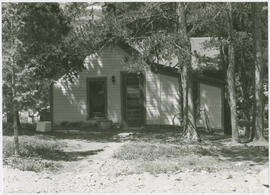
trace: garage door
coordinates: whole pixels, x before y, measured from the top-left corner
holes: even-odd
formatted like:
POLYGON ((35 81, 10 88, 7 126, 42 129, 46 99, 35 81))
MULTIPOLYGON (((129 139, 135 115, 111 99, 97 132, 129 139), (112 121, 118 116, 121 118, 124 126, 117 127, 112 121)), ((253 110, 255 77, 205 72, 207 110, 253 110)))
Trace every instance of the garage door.
MULTIPOLYGON (((222 88, 220 87, 214 86, 202 83, 199 83, 199 94, 200 98, 199 100, 200 104, 199 106, 204 109, 209 119, 210 125, 213 129, 224 129, 223 126, 223 118, 222 120, 223 114, 223 107, 222 88)), ((200 124, 197 125, 200 126, 200 124)))

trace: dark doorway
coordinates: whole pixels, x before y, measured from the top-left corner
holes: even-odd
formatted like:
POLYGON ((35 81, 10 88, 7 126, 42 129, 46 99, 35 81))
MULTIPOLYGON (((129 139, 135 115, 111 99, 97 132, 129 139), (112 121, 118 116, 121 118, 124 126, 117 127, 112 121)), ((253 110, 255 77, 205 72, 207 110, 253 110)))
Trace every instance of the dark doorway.
POLYGON ((123 109, 123 117, 125 122, 128 126, 133 127, 141 126, 143 125, 145 120, 144 113, 144 107, 143 86, 143 76, 142 74, 130 73, 122 73, 122 95, 123 103, 122 101, 123 109))
POLYGON ((107 113, 107 95, 106 78, 88 78, 87 83, 87 87, 88 107, 88 114, 89 118, 102 117, 106 117, 107 113))

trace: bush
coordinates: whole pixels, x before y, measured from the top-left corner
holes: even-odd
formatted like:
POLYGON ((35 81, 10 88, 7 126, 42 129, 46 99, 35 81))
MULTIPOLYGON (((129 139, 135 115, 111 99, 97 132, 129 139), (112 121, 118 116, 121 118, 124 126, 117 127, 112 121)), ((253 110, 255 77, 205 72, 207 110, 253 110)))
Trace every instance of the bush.
POLYGON ((64 129, 77 128, 81 128, 83 123, 84 122, 79 121, 71 122, 67 121, 63 121, 59 124, 61 125, 56 128, 64 129))
POLYGON ((60 124, 61 127, 67 127, 69 122, 67 121, 62 121, 60 124))
POLYGON ((92 121, 83 121, 81 125, 82 128, 86 128, 97 127, 97 123, 92 121))
MULTIPOLYGON (((26 123, 21 123, 21 128, 19 130, 19 135, 31 135, 35 134, 36 126, 36 124, 26 123)), ((14 134, 13 129, 13 127, 11 123, 5 123, 7 122, 3 123, 3 135, 12 135, 14 134)))
POLYGON ((21 126, 22 130, 33 131, 37 130, 36 129, 36 124, 35 123, 31 124, 33 123, 22 123, 21 126))

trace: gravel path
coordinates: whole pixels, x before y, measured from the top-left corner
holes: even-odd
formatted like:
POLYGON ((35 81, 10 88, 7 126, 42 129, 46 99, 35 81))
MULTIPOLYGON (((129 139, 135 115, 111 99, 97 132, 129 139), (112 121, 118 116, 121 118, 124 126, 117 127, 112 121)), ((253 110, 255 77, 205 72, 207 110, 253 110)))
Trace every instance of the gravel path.
POLYGON ((36 172, 22 171, 4 167, 4 192, 21 193, 55 193, 59 192, 64 193, 96 193, 100 192, 107 193, 131 193, 135 192, 140 193, 196 193, 203 192, 208 193, 213 192, 220 193, 225 192, 229 193, 234 192, 243 193, 252 192, 258 193, 267 192, 268 188, 264 187, 259 181, 258 168, 252 169, 247 173, 240 170, 235 172, 230 172, 230 170, 222 170, 216 173, 200 172, 180 172, 172 174, 164 174, 152 175, 148 173, 138 174, 127 174, 130 166, 128 162, 119 160, 112 158, 114 152, 121 147, 124 143, 115 143, 111 142, 105 143, 98 143, 74 140, 75 141, 68 140, 69 146, 65 149, 69 151, 97 150, 101 151, 94 155, 90 155, 76 161, 69 162, 65 162, 65 167, 60 171, 56 173, 48 172, 34 173, 36 172))

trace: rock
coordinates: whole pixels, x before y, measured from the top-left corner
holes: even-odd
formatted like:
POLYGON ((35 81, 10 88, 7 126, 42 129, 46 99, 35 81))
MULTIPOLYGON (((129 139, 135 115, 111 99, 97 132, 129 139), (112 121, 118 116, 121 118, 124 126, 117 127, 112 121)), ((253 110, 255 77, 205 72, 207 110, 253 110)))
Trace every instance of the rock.
POLYGON ((133 134, 134 133, 131 132, 127 133, 119 133, 118 136, 123 138, 126 137, 127 137, 133 134))
POLYGON ((239 166, 243 165, 243 163, 241 162, 239 162, 234 165, 239 166))
POLYGON ((226 179, 232 179, 232 175, 228 175, 226 179))
POLYGON ((251 170, 247 170, 247 174, 252 174, 253 172, 251 170))
POLYGON ((210 173, 205 170, 201 170, 202 175, 203 174, 205 174, 210 173))

